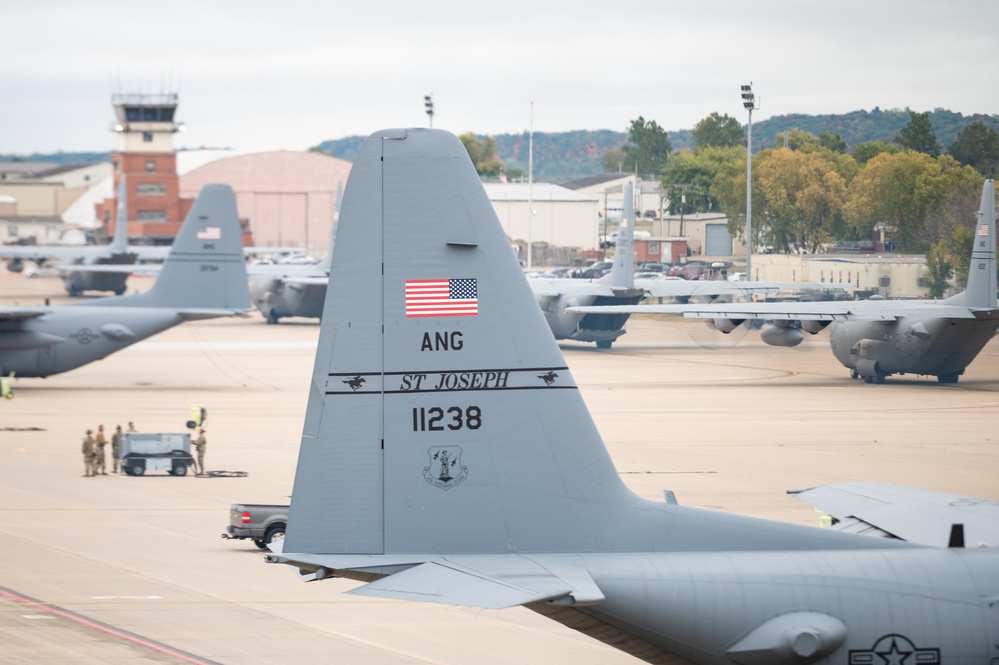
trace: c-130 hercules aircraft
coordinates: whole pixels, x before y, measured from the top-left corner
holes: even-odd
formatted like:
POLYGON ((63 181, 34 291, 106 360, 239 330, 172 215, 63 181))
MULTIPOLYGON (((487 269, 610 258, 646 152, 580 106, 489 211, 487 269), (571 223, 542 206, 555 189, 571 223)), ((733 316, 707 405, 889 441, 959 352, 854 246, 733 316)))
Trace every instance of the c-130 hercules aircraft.
POLYGON ((522 605, 651 663, 764 665, 901 662, 981 665, 999 657, 999 550, 935 547, 735 515, 643 499, 627 488, 619 477, 460 141, 442 130, 400 129, 377 132, 364 142, 347 184, 320 335, 285 540, 264 558, 295 566, 305 582, 341 577, 367 582, 350 594, 494 608, 522 605))
POLYGON ((205 185, 192 207, 152 288, 145 293, 97 299, 56 306, 0 307, 0 374, 14 373, 18 377, 46 377, 80 367, 186 321, 236 315, 250 310, 242 237, 234 195, 228 185, 205 185))
POLYGON ((795 346, 801 343, 804 331, 815 335, 830 324, 830 343, 834 356, 850 370, 852 378, 880 384, 893 374, 914 374, 936 376, 940 383, 955 383, 999 328, 999 308, 997 304, 996 229, 994 180, 985 180, 976 224, 967 287, 963 292, 944 300, 881 300, 781 303, 745 303, 588 307, 571 308, 570 311, 613 316, 640 312, 681 314, 685 317, 707 319, 710 326, 724 333, 730 332, 747 320, 768 320, 773 322, 761 332, 762 341, 774 346, 795 346))

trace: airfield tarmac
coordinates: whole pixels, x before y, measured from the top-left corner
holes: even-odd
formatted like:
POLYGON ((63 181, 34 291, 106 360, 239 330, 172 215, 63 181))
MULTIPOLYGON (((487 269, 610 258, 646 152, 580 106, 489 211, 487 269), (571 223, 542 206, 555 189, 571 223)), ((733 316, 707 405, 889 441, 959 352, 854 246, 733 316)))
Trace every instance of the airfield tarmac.
MULTIPOLYGON (((6 663, 272 663, 459 664, 634 664, 636 660, 522 608, 494 611, 354 597, 342 593, 358 584, 344 579, 305 584, 283 566, 266 565, 251 543, 221 540, 232 502, 282 503, 290 495, 319 327, 315 320, 293 319, 271 327, 256 313, 249 318, 188 323, 89 366, 51 378, 16 381, 16 399, 0 402, 0 660, 6 663), (193 404, 208 408, 208 469, 247 471, 246 478, 176 478, 168 475, 84 477, 79 445, 85 429, 135 422, 140 431, 181 431, 193 404)), ((694 321, 633 317, 624 336, 609 352, 573 342, 561 345, 569 366, 623 479, 641 495, 661 500, 663 489, 672 489, 681 503, 811 525, 817 524, 815 511, 785 494, 786 490, 854 480, 888 482, 999 500, 999 341, 993 339, 955 386, 924 377, 892 377, 882 386, 853 381, 833 357, 823 333, 794 350, 765 346, 752 331, 736 346, 694 321)), ((58 279, 30 279, 0 271, 0 305, 67 301, 58 279)))

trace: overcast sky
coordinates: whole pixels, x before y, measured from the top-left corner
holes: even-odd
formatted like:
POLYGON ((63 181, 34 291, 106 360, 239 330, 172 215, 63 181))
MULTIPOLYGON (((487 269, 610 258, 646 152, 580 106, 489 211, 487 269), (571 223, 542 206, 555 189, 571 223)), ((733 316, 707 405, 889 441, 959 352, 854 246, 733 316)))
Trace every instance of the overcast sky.
POLYGON ((493 134, 527 131, 534 101, 534 131, 623 129, 639 114, 669 130, 687 129, 714 110, 746 121, 738 86, 751 80, 761 104, 753 119, 792 113, 823 114, 875 108, 947 109, 964 113, 999 113, 999 0, 869 0, 859 1, 745 0, 521 1, 494 2, 413 0, 242 2, 175 0, 166 3, 62 0, 0 0, 0 100, 0 153, 113 150, 111 94, 115 92, 179 92, 178 117, 188 128, 174 143, 179 147, 215 146, 248 150, 305 149, 326 140, 398 126, 426 126, 422 95, 433 93, 438 113, 434 125, 451 131, 493 134))

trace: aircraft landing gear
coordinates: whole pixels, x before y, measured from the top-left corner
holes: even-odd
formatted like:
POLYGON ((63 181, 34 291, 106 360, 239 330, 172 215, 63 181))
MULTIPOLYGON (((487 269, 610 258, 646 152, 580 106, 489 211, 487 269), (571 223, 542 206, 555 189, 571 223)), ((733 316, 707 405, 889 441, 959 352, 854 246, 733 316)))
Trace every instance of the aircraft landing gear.
POLYGON ((274 309, 270 309, 267 314, 266 319, 267 323, 271 325, 278 324, 280 318, 274 309))
POLYGON ((599 349, 608 349, 612 348, 613 340, 604 340, 602 341, 597 341, 595 346, 599 349))
POLYGON ((958 372, 940 375, 937 376, 938 382, 942 384, 956 384, 959 379, 960 375, 961 374, 958 372))
POLYGON ((851 379, 855 380, 859 378, 859 373, 858 373, 855 369, 851 370, 850 375, 851 379))

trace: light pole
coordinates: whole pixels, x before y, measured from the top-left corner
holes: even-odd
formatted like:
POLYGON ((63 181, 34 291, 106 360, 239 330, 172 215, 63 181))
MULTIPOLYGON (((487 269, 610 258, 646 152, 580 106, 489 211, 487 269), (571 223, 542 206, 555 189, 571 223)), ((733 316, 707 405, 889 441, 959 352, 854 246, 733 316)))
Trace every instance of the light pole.
POLYGON ((751 216, 752 218, 751 207, 752 198, 751 191, 752 139, 752 112, 757 108, 751 82, 750 84, 741 86, 741 94, 744 106, 747 110, 749 115, 747 138, 747 194, 746 217, 746 247, 747 251, 746 266, 746 280, 753 280, 751 265, 753 246, 751 216))
POLYGON ((532 225, 534 212, 533 207, 533 100, 530 100, 529 146, 529 161, 528 168, 529 172, 528 187, 528 225, 527 229, 528 233, 527 262, 527 268, 532 270, 532 225))
POLYGON ((433 126, 434 108, 433 93, 424 96, 424 101, 426 112, 428 116, 429 120, 429 127, 432 128, 433 126))

